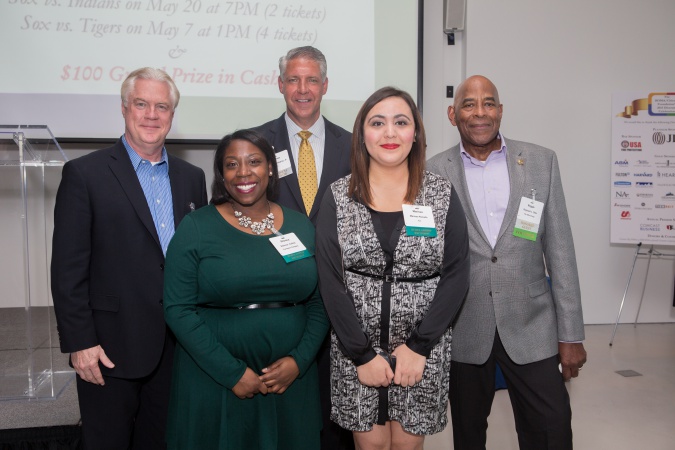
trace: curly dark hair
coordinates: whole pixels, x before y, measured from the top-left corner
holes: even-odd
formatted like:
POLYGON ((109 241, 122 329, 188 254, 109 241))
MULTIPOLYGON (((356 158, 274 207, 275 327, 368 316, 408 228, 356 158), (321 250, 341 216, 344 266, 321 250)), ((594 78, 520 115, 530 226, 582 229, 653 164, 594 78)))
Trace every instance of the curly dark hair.
POLYGON ((211 188, 211 198, 210 203, 216 205, 222 204, 227 202, 232 198, 224 186, 223 165, 225 153, 230 144, 236 140, 243 140, 249 142, 262 151, 266 160, 272 167, 272 175, 269 180, 266 192, 267 199, 273 201, 277 198, 278 192, 278 173, 275 153, 273 148, 265 138, 257 131, 249 129, 242 129, 234 132, 223 137, 217 147, 214 155, 213 168, 214 177, 211 188))

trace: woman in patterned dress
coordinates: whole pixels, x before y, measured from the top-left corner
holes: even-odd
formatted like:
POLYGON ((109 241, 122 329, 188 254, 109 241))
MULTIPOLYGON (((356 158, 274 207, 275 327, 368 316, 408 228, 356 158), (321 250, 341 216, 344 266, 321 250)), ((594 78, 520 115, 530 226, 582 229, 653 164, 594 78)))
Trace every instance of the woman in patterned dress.
POLYGON ((333 329, 331 340, 331 420, 352 431, 357 449, 422 449, 425 435, 441 431, 446 426, 450 360, 451 323, 460 307, 468 288, 469 277, 467 228, 463 209, 451 185, 447 180, 425 171, 425 134, 420 115, 410 94, 388 86, 377 91, 365 101, 354 124, 351 159, 352 174, 335 182, 324 197, 317 225, 317 261, 320 289, 333 329), (407 205, 415 205, 414 212, 404 214, 407 205), (422 216, 426 223, 413 223, 422 216))

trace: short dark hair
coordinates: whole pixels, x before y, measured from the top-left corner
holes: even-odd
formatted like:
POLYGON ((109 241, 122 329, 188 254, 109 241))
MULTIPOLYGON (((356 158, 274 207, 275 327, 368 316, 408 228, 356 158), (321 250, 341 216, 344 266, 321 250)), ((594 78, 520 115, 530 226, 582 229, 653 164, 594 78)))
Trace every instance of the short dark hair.
POLYGON ((211 188, 211 199, 210 203, 217 205, 228 202, 231 198, 224 185, 223 166, 223 162, 226 150, 233 141, 238 140, 243 140, 249 142, 262 151, 267 161, 272 166, 272 175, 269 180, 266 192, 267 199, 271 201, 275 200, 278 194, 278 173, 275 152, 273 148, 265 138, 257 131, 249 129, 242 129, 234 132, 223 137, 216 149, 214 156, 213 167, 214 177, 211 188))
POLYGON ((391 86, 387 86, 376 91, 365 101, 356 118, 353 130, 351 152, 351 177, 348 195, 357 199, 367 205, 372 205, 372 200, 368 175, 370 160, 370 156, 365 145, 364 124, 368 114, 376 104, 388 98, 399 97, 407 103, 412 112, 415 128, 415 138, 408 159, 408 167, 409 171, 408 184, 405 200, 410 203, 414 203, 423 182, 425 166, 426 137, 421 115, 412 97, 406 92, 391 86))

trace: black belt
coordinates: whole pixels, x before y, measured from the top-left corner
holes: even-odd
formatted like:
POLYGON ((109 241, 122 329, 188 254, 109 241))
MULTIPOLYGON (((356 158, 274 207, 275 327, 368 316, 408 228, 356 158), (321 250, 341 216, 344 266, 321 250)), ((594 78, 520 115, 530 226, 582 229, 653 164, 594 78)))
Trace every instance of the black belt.
POLYGON ((239 306, 235 306, 217 305, 212 304, 198 305, 201 307, 209 309, 225 309, 242 310, 265 309, 274 309, 281 308, 292 307, 303 304, 309 299, 306 299, 299 302, 276 302, 256 303, 252 303, 239 306))
POLYGON ((431 275, 423 277, 402 277, 390 274, 381 275, 364 272, 352 268, 348 268, 344 270, 346 270, 353 273, 364 276, 377 279, 382 280, 386 283, 399 282, 408 282, 413 283, 420 282, 438 277, 441 275, 437 272, 431 275))

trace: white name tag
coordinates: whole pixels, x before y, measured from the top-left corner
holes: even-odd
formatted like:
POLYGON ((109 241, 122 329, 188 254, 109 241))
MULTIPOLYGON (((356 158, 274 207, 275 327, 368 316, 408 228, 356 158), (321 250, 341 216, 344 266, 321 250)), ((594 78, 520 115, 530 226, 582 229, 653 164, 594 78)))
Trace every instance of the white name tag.
POLYGON ((270 241, 279 253, 284 259, 288 263, 313 256, 294 233, 289 233, 283 235, 270 238, 270 241))
POLYGON ((531 198, 523 197, 522 196, 513 233, 514 236, 533 241, 536 241, 544 205, 543 202, 536 201, 531 198))
POLYGON ((437 237, 437 234, 432 210, 431 206, 411 205, 403 204, 402 206, 407 235, 412 236, 437 237))
POLYGON ((283 150, 276 153, 276 158, 278 173, 279 178, 282 178, 293 173, 290 159, 289 154, 287 150, 283 150))

